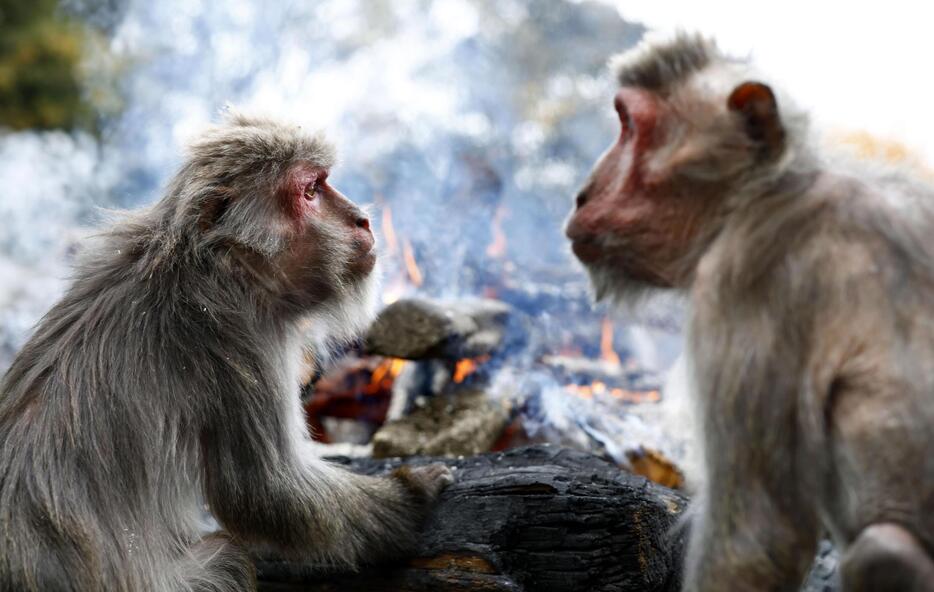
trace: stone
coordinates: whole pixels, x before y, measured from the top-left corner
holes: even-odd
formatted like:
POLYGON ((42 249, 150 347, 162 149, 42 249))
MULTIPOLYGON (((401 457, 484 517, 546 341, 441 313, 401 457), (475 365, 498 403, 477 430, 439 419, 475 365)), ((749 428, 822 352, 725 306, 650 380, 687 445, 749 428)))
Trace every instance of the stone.
POLYGON ((489 355, 501 348, 507 341, 508 333, 514 329, 512 310, 507 304, 495 300, 475 299, 447 302, 410 298, 397 301, 384 309, 378 316, 366 335, 365 346, 369 353, 412 360, 439 358, 454 360, 489 355))

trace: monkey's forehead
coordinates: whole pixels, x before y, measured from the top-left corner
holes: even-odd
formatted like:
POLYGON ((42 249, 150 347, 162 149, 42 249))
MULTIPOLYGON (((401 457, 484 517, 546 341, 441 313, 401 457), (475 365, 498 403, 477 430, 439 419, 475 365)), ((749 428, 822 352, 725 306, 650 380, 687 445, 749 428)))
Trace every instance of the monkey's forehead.
POLYGON ((332 168, 336 161, 336 148, 321 131, 311 131, 299 125, 267 117, 256 116, 230 111, 222 123, 210 129, 195 140, 189 147, 193 156, 237 159, 242 162, 278 162, 284 164, 301 161, 310 163, 315 167, 332 168))
POLYGON ((727 59, 721 53, 713 40, 698 34, 680 32, 672 37, 662 38, 648 36, 635 48, 614 57, 610 60, 610 66, 621 86, 634 86, 658 92, 664 91, 718 61, 727 59))

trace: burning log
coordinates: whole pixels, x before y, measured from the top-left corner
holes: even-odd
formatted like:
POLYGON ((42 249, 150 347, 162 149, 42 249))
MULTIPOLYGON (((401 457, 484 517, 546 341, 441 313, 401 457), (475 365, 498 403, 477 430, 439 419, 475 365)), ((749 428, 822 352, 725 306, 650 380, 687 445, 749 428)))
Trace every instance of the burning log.
POLYGON ((371 327, 366 338, 366 346, 369 353, 413 360, 436 358, 455 360, 478 357, 494 353, 522 332, 512 331, 514 322, 512 310, 509 306, 499 301, 475 299, 446 303, 417 299, 404 299, 391 304, 382 311, 371 327))
POLYGON ((676 464, 659 452, 648 448, 642 447, 625 451, 632 472, 645 477, 652 481, 673 489, 683 489, 685 484, 684 474, 676 464))
MULTIPOLYGON (((594 456, 550 446, 537 446, 457 460, 440 459, 454 468, 457 481, 444 492, 437 508, 426 524, 415 559, 402 563, 371 568, 359 574, 323 573, 314 566, 268 561, 258 564, 261 589, 268 592, 305 591, 460 591, 513 592, 523 590, 566 592, 603 590, 632 591, 678 591, 683 538, 671 531, 686 505, 684 496, 626 472, 594 456)), ((369 474, 383 473, 403 463, 418 465, 438 460, 423 457, 401 460, 356 459, 348 462, 353 470, 369 474)))
POLYGON ((355 356, 347 356, 336 367, 307 389, 304 404, 308 421, 313 435, 320 441, 329 443, 330 439, 324 424, 324 418, 333 418, 357 421, 379 426, 385 421, 390 403, 393 380, 401 371, 406 361, 390 358, 386 359, 374 357, 359 358, 355 356))

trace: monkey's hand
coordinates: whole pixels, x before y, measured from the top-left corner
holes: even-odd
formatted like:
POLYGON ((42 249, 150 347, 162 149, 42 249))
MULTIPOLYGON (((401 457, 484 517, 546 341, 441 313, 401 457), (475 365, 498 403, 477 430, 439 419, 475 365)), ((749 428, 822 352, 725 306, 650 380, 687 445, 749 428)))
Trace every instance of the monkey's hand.
POLYGON ((375 561, 399 559, 417 553, 419 536, 427 518, 442 490, 454 481, 453 472, 443 464, 437 463, 424 466, 403 466, 382 477, 356 475, 354 479, 359 489, 345 489, 333 492, 340 497, 341 503, 333 507, 340 508, 347 525, 344 531, 355 533, 351 536, 333 537, 346 543, 350 539, 355 543, 353 551, 335 554, 345 558, 352 557, 352 564, 369 563, 375 561), (357 499, 356 503, 346 503, 351 499, 357 499))
POLYGON ((391 473, 392 477, 398 479, 407 490, 417 498, 427 501, 432 501, 436 499, 443 489, 454 482, 454 475, 450 468, 440 463, 436 463, 421 467, 402 466, 391 473))
MULTIPOLYGON (((437 463, 419 467, 403 466, 384 476, 359 475, 315 458, 308 458, 305 464, 308 489, 299 489, 281 497, 270 507, 283 516, 266 538, 272 542, 271 547, 253 543, 251 550, 258 558, 279 559, 283 554, 300 557, 314 565, 355 569, 362 565, 408 557, 417 552, 420 531, 438 496, 454 479, 452 471, 443 464, 437 463), (308 491, 316 491, 315 497, 300 498, 308 491), (294 530, 282 529, 282 524, 296 525, 294 530)), ((239 537, 250 540, 250 531, 240 530, 239 537)), ((269 519, 250 525, 256 528, 265 527, 269 519)), ((229 521, 224 525, 230 530, 239 526, 236 522, 229 521)), ((252 517, 247 512, 238 516, 252 517)), ((257 500, 268 501, 267 496, 257 500)))

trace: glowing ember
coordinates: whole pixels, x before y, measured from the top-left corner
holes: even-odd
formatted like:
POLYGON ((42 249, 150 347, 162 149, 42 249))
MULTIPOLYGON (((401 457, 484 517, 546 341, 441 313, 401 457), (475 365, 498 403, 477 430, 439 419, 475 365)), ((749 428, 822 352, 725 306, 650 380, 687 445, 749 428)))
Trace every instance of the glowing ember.
POLYGON ((399 358, 387 358, 380 363, 373 371, 370 379, 370 383, 364 389, 364 394, 373 394, 391 389, 393 383, 395 379, 401 372, 407 361, 399 358))
POLYGON ((601 381, 595 381, 589 385, 569 384, 564 387, 566 391, 579 397, 587 399, 591 399, 596 396, 601 396, 608 395, 615 399, 623 400, 624 402, 637 404, 658 402, 660 399, 660 394, 658 390, 644 391, 632 391, 616 387, 611 388, 601 381))
POLYGON ((609 317, 605 317, 602 324, 601 335, 601 359, 606 362, 616 365, 620 365, 620 359, 614 348, 613 343, 614 331, 612 322, 609 317))
POLYGON ((501 258, 506 254, 507 240, 506 235, 502 228, 502 223, 504 219, 508 214, 508 209, 500 205, 495 212, 491 228, 493 237, 486 249, 486 254, 492 258, 501 258))
POLYGON ((411 244, 407 239, 403 239, 403 255, 407 272, 410 280, 416 286, 421 286, 423 282, 423 276, 417 264, 411 244))
POLYGON ((582 398, 589 399, 593 398, 593 390, 591 385, 585 385, 569 384, 565 386, 565 390, 573 394, 582 398))
POLYGON ((382 233, 386 243, 387 252, 391 254, 398 252, 398 244, 392 220, 392 215, 390 207, 388 205, 384 205, 381 225, 382 229, 382 233))
POLYGON ((458 361, 456 364, 453 376, 453 381, 458 384, 463 382, 467 377, 475 372, 479 365, 489 360, 489 356, 482 356, 475 359, 466 358, 458 361))
POLYGON ((658 390, 644 391, 634 391, 618 388, 613 388, 610 392, 611 396, 617 399, 621 399, 633 403, 654 403, 660 401, 660 393, 658 390))

